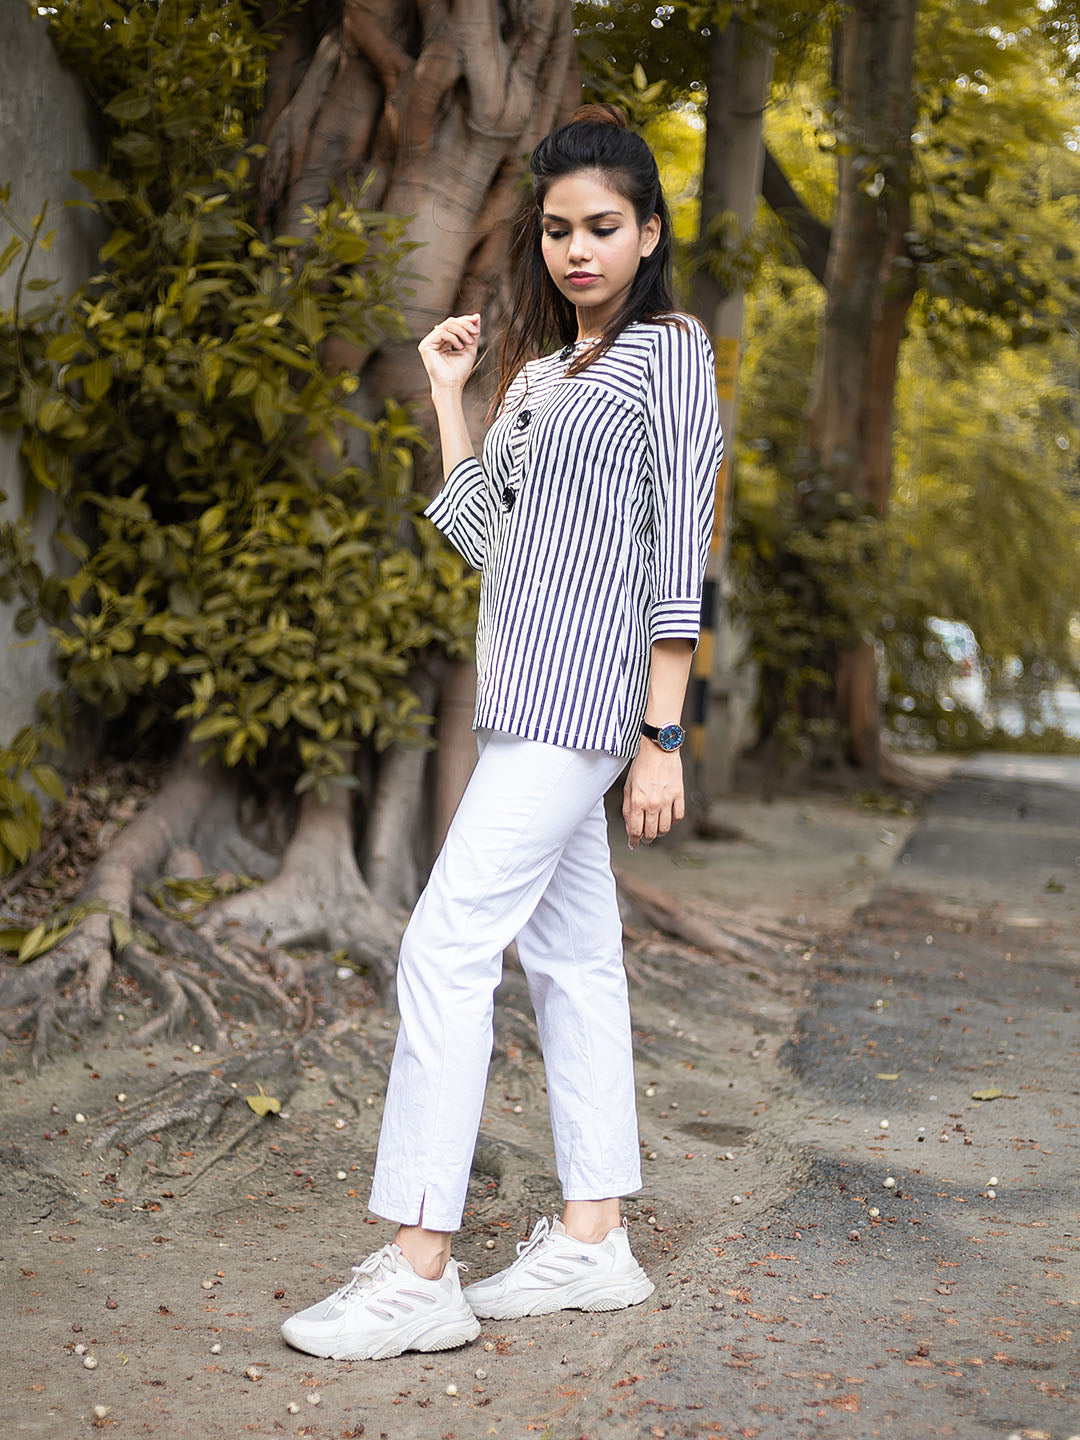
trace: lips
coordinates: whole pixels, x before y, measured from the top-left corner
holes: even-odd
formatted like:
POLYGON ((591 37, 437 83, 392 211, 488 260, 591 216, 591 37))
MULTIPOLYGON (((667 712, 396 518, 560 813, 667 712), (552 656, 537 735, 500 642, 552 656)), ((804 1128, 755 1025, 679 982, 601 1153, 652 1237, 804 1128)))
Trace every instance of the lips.
POLYGON ((600 278, 592 272, 570 272, 567 278, 570 279, 591 279, 600 278))

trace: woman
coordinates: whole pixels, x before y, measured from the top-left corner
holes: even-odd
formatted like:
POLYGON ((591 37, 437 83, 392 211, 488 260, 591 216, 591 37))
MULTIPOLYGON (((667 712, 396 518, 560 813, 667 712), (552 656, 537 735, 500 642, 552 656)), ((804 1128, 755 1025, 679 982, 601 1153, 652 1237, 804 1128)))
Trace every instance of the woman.
POLYGON ((477 764, 402 941, 398 971, 399 1023, 369 1208, 399 1225, 395 1240, 370 1256, 334 1294, 286 1321, 281 1332, 291 1346, 344 1360, 449 1348, 476 1338, 480 1317, 502 1319, 569 1308, 606 1311, 641 1302, 655 1288, 630 1251, 619 1198, 641 1188, 630 1023, 618 906, 608 846, 603 796, 629 761, 622 809, 630 848, 664 834, 684 815, 679 719, 699 627, 700 598, 722 447, 711 347, 703 327, 672 310, 670 222, 653 156, 616 107, 592 105, 540 141, 530 158, 533 186, 516 224, 513 249, 514 306, 499 349, 499 381, 481 462, 476 459, 463 414, 462 389, 476 361, 480 315, 450 316, 419 343, 440 430, 445 483, 426 513, 483 576, 477 634, 477 764), (552 1224, 543 1216, 509 1268, 462 1290, 450 1238, 460 1225, 491 1055, 493 998, 504 949, 515 937, 539 1023, 564 1211, 552 1224), (563 348, 541 354, 554 336, 563 348))

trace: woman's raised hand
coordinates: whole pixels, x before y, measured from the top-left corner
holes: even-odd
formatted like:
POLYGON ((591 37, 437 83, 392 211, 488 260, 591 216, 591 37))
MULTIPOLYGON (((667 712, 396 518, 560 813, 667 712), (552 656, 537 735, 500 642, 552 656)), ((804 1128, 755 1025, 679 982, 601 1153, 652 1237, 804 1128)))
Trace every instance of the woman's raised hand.
POLYGON ((476 362, 480 328, 480 313, 476 312, 470 315, 449 317, 435 326, 420 342, 417 347, 433 388, 462 388, 476 362))

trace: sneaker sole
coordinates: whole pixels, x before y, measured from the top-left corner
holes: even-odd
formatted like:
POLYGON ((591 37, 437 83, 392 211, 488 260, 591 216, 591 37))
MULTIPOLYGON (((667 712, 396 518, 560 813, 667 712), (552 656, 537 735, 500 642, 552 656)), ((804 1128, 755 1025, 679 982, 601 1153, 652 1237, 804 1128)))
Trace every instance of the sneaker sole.
POLYGON ((281 1328, 282 1337, 291 1347, 314 1356, 339 1360, 377 1360, 396 1357, 406 1351, 437 1352, 462 1346, 477 1338, 482 1331, 479 1322, 470 1310, 468 1317, 460 1316, 435 1327, 403 1332, 381 1338, 374 1338, 363 1344, 350 1344, 340 1336, 327 1341, 290 1335, 287 1321, 281 1328))
POLYGON ((510 1319, 547 1315, 566 1309, 594 1312, 614 1311, 640 1303, 649 1297, 655 1290, 654 1284, 642 1270, 637 1277, 608 1286, 578 1285, 541 1293, 523 1294, 501 1301, 471 1300, 467 1290, 463 1292, 475 1315, 483 1319, 510 1319))

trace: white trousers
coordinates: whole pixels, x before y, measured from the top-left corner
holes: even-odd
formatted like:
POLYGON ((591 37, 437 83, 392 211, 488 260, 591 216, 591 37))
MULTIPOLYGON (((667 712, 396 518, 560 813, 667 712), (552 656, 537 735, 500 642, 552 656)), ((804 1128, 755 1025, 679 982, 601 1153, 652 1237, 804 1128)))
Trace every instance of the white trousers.
POLYGON ((383 1218, 442 1231, 456 1230, 461 1222, 492 1052, 493 993, 501 977, 503 949, 515 938, 536 1014, 546 1073, 557 1169, 566 1200, 617 1198, 642 1187, 627 988, 622 958, 622 931, 610 858, 603 796, 628 761, 599 750, 572 749, 480 728, 478 761, 402 940, 397 977, 400 1023, 389 1080, 369 1207, 383 1218))

